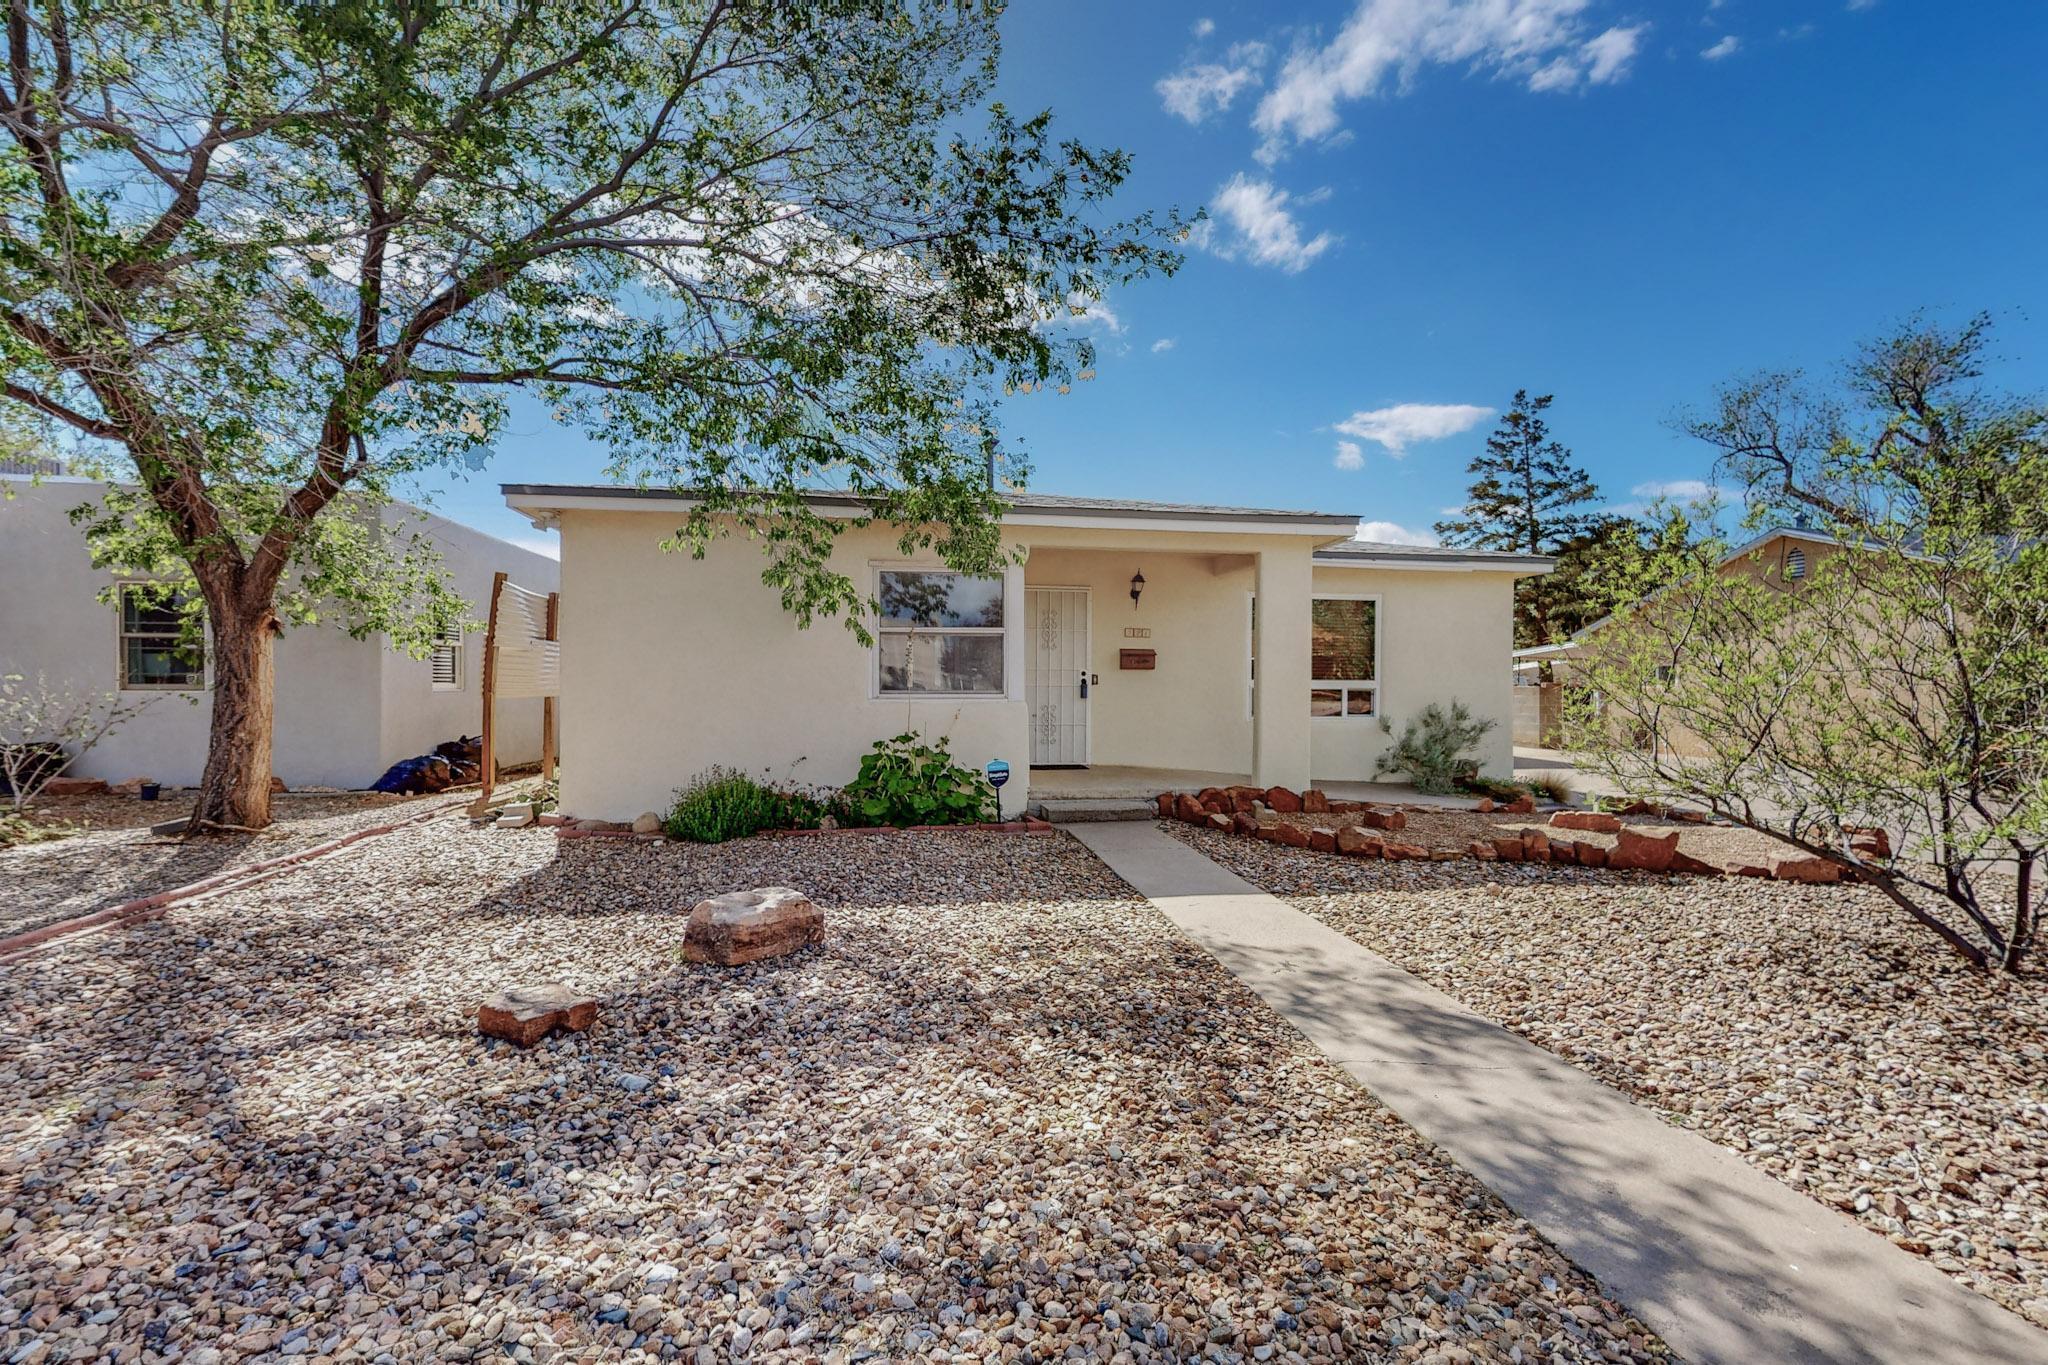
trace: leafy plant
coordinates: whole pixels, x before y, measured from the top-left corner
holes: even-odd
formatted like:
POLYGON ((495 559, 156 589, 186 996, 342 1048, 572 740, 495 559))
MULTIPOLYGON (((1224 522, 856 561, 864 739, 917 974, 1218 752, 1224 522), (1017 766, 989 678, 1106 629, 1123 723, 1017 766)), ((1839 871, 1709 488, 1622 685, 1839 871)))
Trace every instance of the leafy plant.
POLYGON ((815 828, 830 811, 826 802, 808 793, 778 790, 738 770, 715 766, 694 778, 689 786, 678 791, 676 801, 664 821, 664 831, 673 839, 712 844, 749 836, 768 829, 815 828))
MULTIPOLYGON (((1418 791, 1436 794, 1453 794, 1477 776, 1477 760, 1467 754, 1496 725, 1492 719, 1476 720, 1463 702, 1453 701, 1448 712, 1433 702, 1407 723, 1399 740, 1376 763, 1375 776, 1405 772, 1418 791)), ((1379 722, 1384 733, 1392 733, 1391 723, 1383 716, 1379 722)))
POLYGON ((0 812, 0 849, 60 839, 78 831, 76 827, 61 823, 41 823, 11 811, 0 812))
POLYGON ((1568 778, 1561 772, 1550 771, 1534 773, 1524 778, 1518 779, 1519 785, 1538 798, 1564 805, 1573 805, 1576 793, 1568 778))
POLYGON ((896 826, 974 823, 994 818, 997 810, 996 792, 981 773, 955 764, 944 739, 926 741, 916 734, 908 733, 877 742, 863 759, 856 779, 843 790, 848 811, 859 823, 896 826))

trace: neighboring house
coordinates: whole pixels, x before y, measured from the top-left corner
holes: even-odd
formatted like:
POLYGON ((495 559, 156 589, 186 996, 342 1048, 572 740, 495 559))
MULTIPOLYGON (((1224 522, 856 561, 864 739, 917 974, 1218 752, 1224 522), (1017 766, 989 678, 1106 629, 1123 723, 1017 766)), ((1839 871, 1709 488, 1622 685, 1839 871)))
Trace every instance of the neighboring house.
MULTIPOLYGON (((0 509, 0 674, 45 675, 51 684, 158 699, 93 749, 72 774, 116 780, 143 775, 171 785, 195 785, 205 763, 211 700, 205 663, 178 654, 176 616, 121 588, 136 579, 92 567, 83 533, 67 517, 68 510, 103 496, 105 484, 61 478, 7 484, 13 495, 0 509), (116 601, 100 600, 110 586, 116 601)), ((478 733, 484 630, 462 632, 424 661, 398 654, 379 636, 357 641, 335 626, 289 628, 277 642, 273 771, 285 784, 363 788, 392 763, 460 735, 478 733)), ((385 511, 386 526, 426 531, 436 544, 455 589, 471 603, 471 619, 483 621, 494 572, 503 571, 523 587, 551 592, 559 579, 556 561, 401 503, 385 511)), ((496 743, 503 763, 529 761, 539 756, 540 702, 500 702, 496 743)))
MULTIPOLYGON (((1516 685, 1514 740, 1521 744, 1551 746, 1556 744, 1562 689, 1572 684, 1575 664, 1611 618, 1602 617, 1560 643, 1514 650, 1513 672, 1516 685), (1551 681, 1544 684, 1541 674, 1543 665, 1549 665, 1551 681)), ((1766 531, 1725 555, 1715 568, 1718 574, 1746 576, 1796 592, 1822 562, 1847 548, 1837 537, 1800 527, 1778 527, 1766 531)))
MULTIPOLYGON (((1007 542, 1026 551, 1025 563, 987 581, 947 571, 936 558, 902 559, 893 527, 849 528, 834 545, 833 563, 882 604, 876 645, 867 649, 836 619, 801 629, 762 579, 762 550, 744 535, 715 539, 702 561, 659 548, 689 504, 678 493, 607 486, 505 485, 507 504, 562 535, 562 804, 579 815, 615 819, 667 808, 677 787, 716 763, 799 783, 843 784, 875 740, 908 731, 948 736, 957 761, 1011 765, 1004 810, 1021 809, 1044 770, 1075 767, 1177 774, 1181 786, 1221 779, 1300 787, 1315 781, 1369 780, 1390 736, 1428 703, 1461 700, 1498 725, 1479 756, 1485 772, 1512 773, 1510 671, 1514 580, 1551 570, 1550 559, 1355 542, 1356 516, 1018 494, 1004 520, 1007 542)), ((810 501, 821 514, 852 517, 860 507, 845 495, 818 493, 810 501)))

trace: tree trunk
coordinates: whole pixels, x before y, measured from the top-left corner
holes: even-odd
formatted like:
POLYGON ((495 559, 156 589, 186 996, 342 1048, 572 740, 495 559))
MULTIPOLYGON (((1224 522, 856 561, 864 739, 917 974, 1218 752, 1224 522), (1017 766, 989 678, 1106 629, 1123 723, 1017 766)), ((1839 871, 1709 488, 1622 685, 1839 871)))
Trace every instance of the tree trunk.
POLYGON ((2033 905, 2033 876, 2035 868, 2035 857, 2024 854, 2019 861, 2014 918, 2002 965, 2005 971, 2015 974, 2020 972, 2032 939, 2035 927, 2035 913, 2033 905))
POLYGON ((249 607, 233 602, 223 611, 208 602, 213 646, 210 660, 213 700, 208 757, 190 829, 200 833, 209 827, 262 828, 270 822, 274 704, 274 617, 267 601, 249 607))

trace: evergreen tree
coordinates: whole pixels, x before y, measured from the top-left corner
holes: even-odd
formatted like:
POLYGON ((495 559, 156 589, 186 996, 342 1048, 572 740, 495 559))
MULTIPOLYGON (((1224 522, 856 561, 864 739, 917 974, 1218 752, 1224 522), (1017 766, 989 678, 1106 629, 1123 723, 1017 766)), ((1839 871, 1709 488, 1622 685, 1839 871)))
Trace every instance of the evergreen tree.
MULTIPOLYGON (((1467 468, 1473 477, 1460 518, 1437 522, 1435 531, 1448 545, 1532 555, 1558 555, 1596 538, 1610 518, 1590 509, 1602 496, 1590 476, 1572 462, 1571 450, 1551 437, 1543 416, 1553 401, 1553 395, 1533 396, 1520 389, 1481 453, 1467 468)), ((1517 583, 1516 644, 1523 647, 1556 642, 1561 588, 1548 577, 1530 577, 1517 583)))

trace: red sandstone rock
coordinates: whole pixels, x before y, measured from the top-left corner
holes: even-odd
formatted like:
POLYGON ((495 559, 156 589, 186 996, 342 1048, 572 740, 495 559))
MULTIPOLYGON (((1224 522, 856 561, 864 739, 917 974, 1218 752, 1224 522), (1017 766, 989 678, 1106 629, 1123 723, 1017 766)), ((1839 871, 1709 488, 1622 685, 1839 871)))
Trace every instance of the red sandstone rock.
POLYGON ((49 780, 42 788, 41 796, 61 797, 105 794, 109 790, 105 779, 60 776, 49 780))
POLYGON ((1704 861, 1680 850, 1674 853, 1669 869, 1672 873, 1717 877, 1724 875, 1724 869, 1717 865, 1704 861))
POLYGON ((1205 821, 1208 813, 1194 796, 1186 793, 1176 797, 1175 810, 1176 817, 1188 823, 1200 824, 1205 821))
POLYGON ((1173 793, 1167 792, 1159 795, 1157 799, 1157 805, 1158 815, 1162 818, 1173 818, 1177 799, 1173 793))
POLYGON ((1675 832, 1659 836, 1648 835, 1632 829, 1624 829, 1617 835, 1618 843, 1609 853, 1607 865, 1614 869, 1659 872, 1668 871, 1677 850, 1679 835, 1675 832))
POLYGON ((1480 840, 1474 840, 1468 846, 1467 853, 1469 857, 1481 861, 1496 861, 1499 855, 1490 843, 1480 840))
POLYGON ((1256 817, 1246 812, 1237 812, 1231 816, 1231 828, 1233 833, 1243 836, 1256 836, 1260 827, 1256 817))
POLYGON ((1333 828, 1319 827, 1309 830, 1309 847, 1315 851, 1336 852, 1336 833, 1333 828))
POLYGON ((1406 828, 1407 820, 1406 814, 1398 810, 1388 811, 1367 808, 1358 813, 1359 822, 1365 827, 1385 831, 1399 831, 1406 828))
POLYGON ((1275 812, 1285 814, 1300 813, 1303 809, 1301 797, 1296 793, 1284 787, 1275 786, 1266 790, 1262 795, 1265 803, 1275 812))
POLYGON ((1429 860, 1431 856, 1430 851, 1418 845, 1395 842, 1389 842, 1383 846, 1382 856, 1391 860, 1429 860))
POLYGON ((1499 808, 1502 812, 1510 814, 1532 814, 1535 809, 1535 802, 1533 796, 1526 794, 1499 808))
POLYGON ((1473 813, 1493 813, 1496 808, 1496 804, 1492 798, 1482 797, 1472 808, 1473 813))
POLYGON ((1262 799, 1263 793, 1257 789, 1241 786, 1234 786, 1226 790, 1236 812, 1249 814, 1253 811, 1254 805, 1262 799))
POLYGON ((517 986, 500 992, 478 1008, 477 1022, 480 1033, 505 1040, 529 1048, 558 1027, 573 1032, 586 1030, 596 1021, 597 1002, 556 983, 539 985, 517 986))
POLYGON ((1552 827, 1590 832, 1617 833, 1623 828, 1620 819, 1614 815, 1595 811, 1558 811, 1552 815, 1549 822, 1552 827))
POLYGON ((1849 827, 1843 832, 1849 836, 1851 849, 1861 857, 1888 862, 1894 855, 1888 832, 1884 828, 1868 827, 1849 827))
POLYGON ((1523 840, 1518 837, 1503 837, 1492 840, 1498 860, 1507 862, 1518 863, 1524 861, 1525 851, 1523 840))
POLYGON ((1233 816, 1217 812, 1212 812, 1207 817, 1205 823, 1207 827, 1222 833, 1228 833, 1232 831, 1233 816))
POLYGON ((1325 793, 1319 789, 1309 788, 1302 792, 1302 808, 1304 813, 1318 814, 1329 813, 1330 803, 1325 793))
POLYGON ((1779 881, 1794 881, 1807 884, 1830 884, 1841 880, 1842 870, 1839 865, 1819 857, 1784 858, 1774 864, 1772 875, 1779 881))
POLYGON ((1363 828, 1352 826, 1339 830, 1336 837, 1338 851, 1349 856, 1366 857, 1381 857, 1385 846, 1381 840, 1368 834, 1363 828))
POLYGON ((1522 836, 1523 847, 1526 860, 1534 862, 1549 861, 1551 846, 1548 836, 1541 830, 1532 829, 1524 832, 1522 836))
POLYGON ((823 913, 802 892, 786 887, 770 887, 729 893, 700 902, 691 912, 685 929, 683 955, 686 961, 731 966, 787 954, 823 941, 823 913))
POLYGON ((1570 865, 1578 863, 1578 851, 1583 845, 1573 841, 1560 840, 1552 842, 1549 846, 1549 855, 1552 863, 1570 865))
POLYGON ((1732 869, 1732 875, 1743 877, 1770 879, 1772 875, 1771 868, 1755 865, 1742 865, 1732 869))
POLYGON ((1578 865, 1591 868, 1600 868, 1608 865, 1608 849, 1603 845, 1581 842, 1575 842, 1574 848, 1578 865))

